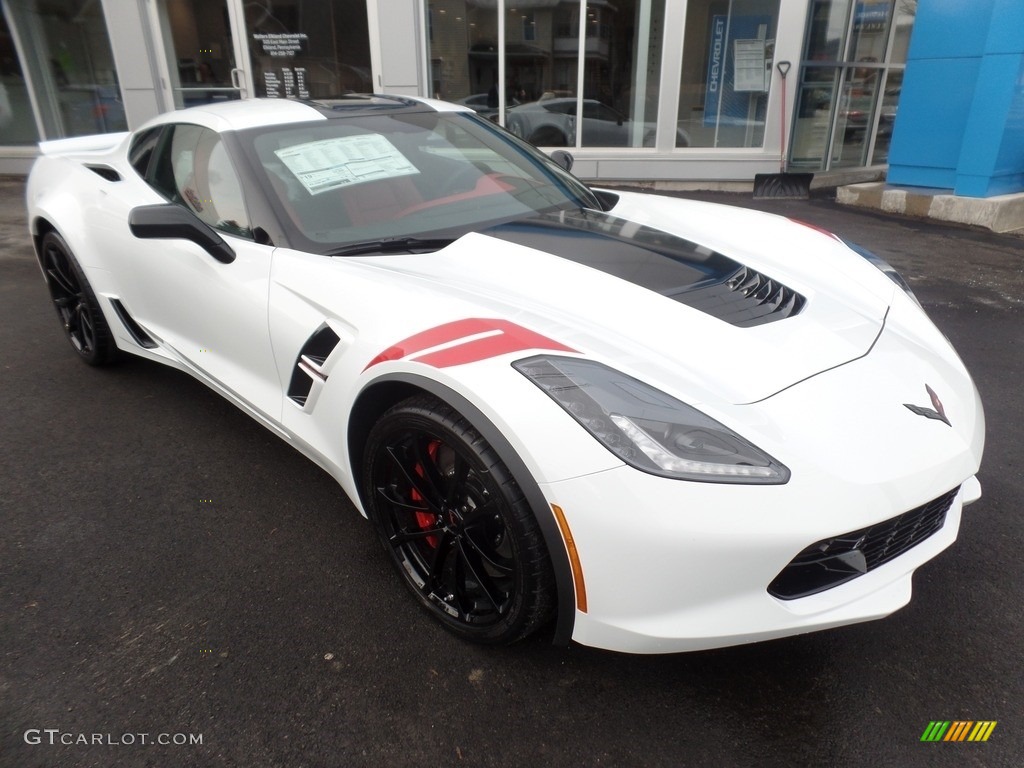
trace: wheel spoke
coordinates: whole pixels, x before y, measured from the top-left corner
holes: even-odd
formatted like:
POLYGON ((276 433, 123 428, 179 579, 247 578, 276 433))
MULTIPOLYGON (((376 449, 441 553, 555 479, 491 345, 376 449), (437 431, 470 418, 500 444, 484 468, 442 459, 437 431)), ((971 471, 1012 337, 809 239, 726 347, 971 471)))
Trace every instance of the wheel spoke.
POLYGON ((52 267, 47 270, 47 274, 50 278, 53 286, 66 295, 68 299, 72 299, 76 297, 78 292, 67 280, 64 275, 55 268, 52 267))
POLYGON ((446 497, 442 491, 444 480, 438 468, 436 458, 437 450, 436 448, 432 457, 430 450, 430 445, 436 442, 430 435, 420 435, 413 441, 413 449, 416 469, 422 472, 422 479, 429 487, 429 494, 423 493, 435 503, 439 503, 446 497))
POLYGON ((440 507, 435 500, 432 500, 429 490, 415 471, 411 471, 406 467, 405 463, 397 453, 394 446, 387 446, 386 451, 399 471, 412 490, 416 491, 430 510, 436 513, 440 513, 440 507))
POLYGON ((488 553, 486 548, 481 546, 467 531, 464 534, 463 539, 481 559, 485 561, 487 565, 503 574, 511 574, 515 571, 511 566, 498 562, 492 555, 488 553))
MULTIPOLYGON (((476 584, 487 600, 494 608, 498 613, 502 612, 501 605, 492 593, 493 584, 492 582, 489 588, 488 584, 491 580, 489 576, 484 572, 482 576, 482 569, 475 567, 470 556, 465 547, 462 540, 458 541, 458 551, 461 557, 461 561, 476 584)), ((465 592, 465 579, 463 579, 461 591, 465 592)))
POLYGON ((470 529, 475 528, 482 524, 486 523, 488 518, 496 513, 497 508, 493 499, 489 499, 483 503, 468 510, 463 516, 463 529, 470 529))
POLYGON ((447 531, 442 531, 442 538, 434 552, 430 562, 423 587, 424 594, 429 594, 439 590, 442 586, 445 564, 453 548, 455 541, 447 531))
POLYGON ((391 505, 406 510, 417 512, 425 512, 430 511, 430 507, 426 505, 418 505, 401 500, 397 496, 394 492, 396 490, 393 485, 389 487, 381 486, 376 489, 377 493, 391 505))
POLYGON ((440 527, 413 531, 402 530, 390 536, 389 541, 393 547, 398 547, 408 542, 417 540, 432 536, 440 536, 444 534, 444 529, 440 527))
POLYGON ((47 258, 49 266, 47 272, 54 280, 61 289, 70 295, 77 295, 79 291, 78 281, 73 276, 70 272, 67 261, 63 254, 56 248, 52 248, 48 251, 47 258))
POLYGON ((92 348, 94 340, 94 335, 92 321, 88 307, 84 302, 80 302, 76 310, 77 324, 82 345, 85 352, 92 348))
POLYGON ((456 452, 454 456, 454 463, 452 475, 447 478, 447 491, 445 496, 447 506, 454 506, 462 493, 470 468, 469 464, 462 455, 456 452))

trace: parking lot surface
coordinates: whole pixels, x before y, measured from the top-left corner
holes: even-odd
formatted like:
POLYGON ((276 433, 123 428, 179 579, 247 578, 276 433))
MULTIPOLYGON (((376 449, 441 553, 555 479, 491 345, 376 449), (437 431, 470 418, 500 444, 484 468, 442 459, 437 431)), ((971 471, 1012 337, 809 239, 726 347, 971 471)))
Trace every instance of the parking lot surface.
MULTIPOLYGON (((224 400, 184 374, 136 359, 99 371, 82 365, 63 338, 25 234, 22 180, 0 182, 0 764, 3 768, 149 766, 779 766, 1019 766, 1024 758, 1024 593, 1020 554, 1024 533, 1024 406, 1024 239, 838 207, 825 196, 808 201, 758 201, 755 206, 822 226, 875 251, 898 267, 972 370, 986 406, 990 434, 981 475, 984 497, 966 510, 958 542, 917 573, 912 604, 882 621, 745 647, 661 657, 626 656, 534 639, 503 650, 465 645, 440 629, 408 598, 371 531, 328 476, 224 400), (997 721, 985 743, 922 743, 922 733, 933 720, 997 721)), ((747 195, 699 195, 728 204, 754 205, 747 195)))

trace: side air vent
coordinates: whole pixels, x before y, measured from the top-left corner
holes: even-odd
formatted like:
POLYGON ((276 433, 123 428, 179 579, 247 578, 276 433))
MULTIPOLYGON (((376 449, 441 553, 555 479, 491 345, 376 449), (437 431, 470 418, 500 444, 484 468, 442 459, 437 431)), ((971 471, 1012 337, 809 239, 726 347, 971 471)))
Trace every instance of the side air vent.
POLYGON ((119 299, 110 299, 112 306, 125 328, 136 343, 140 346, 149 349, 156 348, 157 344, 141 327, 128 312, 119 299))
POLYGON ((108 181, 115 182, 121 181, 122 177, 114 168, 104 165, 86 164, 87 168, 108 181))
POLYGON ((710 284, 706 283, 674 295, 674 299, 739 327, 750 327, 786 318, 798 314, 806 304, 806 300, 802 295, 757 271, 741 265, 737 270, 724 279, 710 284))
POLYGON ((301 350, 294 366, 287 394, 292 401, 304 408, 311 408, 316 395, 328 378, 324 368, 327 359, 341 340, 329 326, 323 326, 310 337, 301 350))

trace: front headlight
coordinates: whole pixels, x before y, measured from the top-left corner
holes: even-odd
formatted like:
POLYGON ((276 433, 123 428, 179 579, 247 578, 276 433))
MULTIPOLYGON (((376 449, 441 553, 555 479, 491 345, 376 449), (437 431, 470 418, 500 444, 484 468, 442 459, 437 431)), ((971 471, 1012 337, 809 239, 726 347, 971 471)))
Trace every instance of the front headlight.
POLYGON ((640 381, 598 363, 576 358, 538 356, 513 363, 513 367, 534 383, 607 448, 629 465, 649 473, 673 478, 707 482, 757 484, 785 484, 791 475, 787 468, 728 428, 692 407, 640 381))
POLYGON ((841 241, 849 248, 872 264, 887 276, 909 296, 920 308, 921 304, 908 283, 896 269, 886 261, 872 252, 854 243, 845 240, 841 241))

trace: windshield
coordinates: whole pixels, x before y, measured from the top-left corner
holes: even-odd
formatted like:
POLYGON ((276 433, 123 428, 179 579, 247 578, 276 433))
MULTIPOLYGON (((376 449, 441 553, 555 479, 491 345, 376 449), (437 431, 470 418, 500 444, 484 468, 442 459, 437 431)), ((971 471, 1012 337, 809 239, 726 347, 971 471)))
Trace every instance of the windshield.
POLYGON ((264 185, 291 231, 296 247, 321 253, 337 251, 347 245, 392 238, 453 238, 474 230, 539 213, 599 206, 587 188, 540 152, 473 114, 403 111, 390 114, 362 114, 296 125, 277 126, 241 133, 243 144, 264 175, 264 185))

